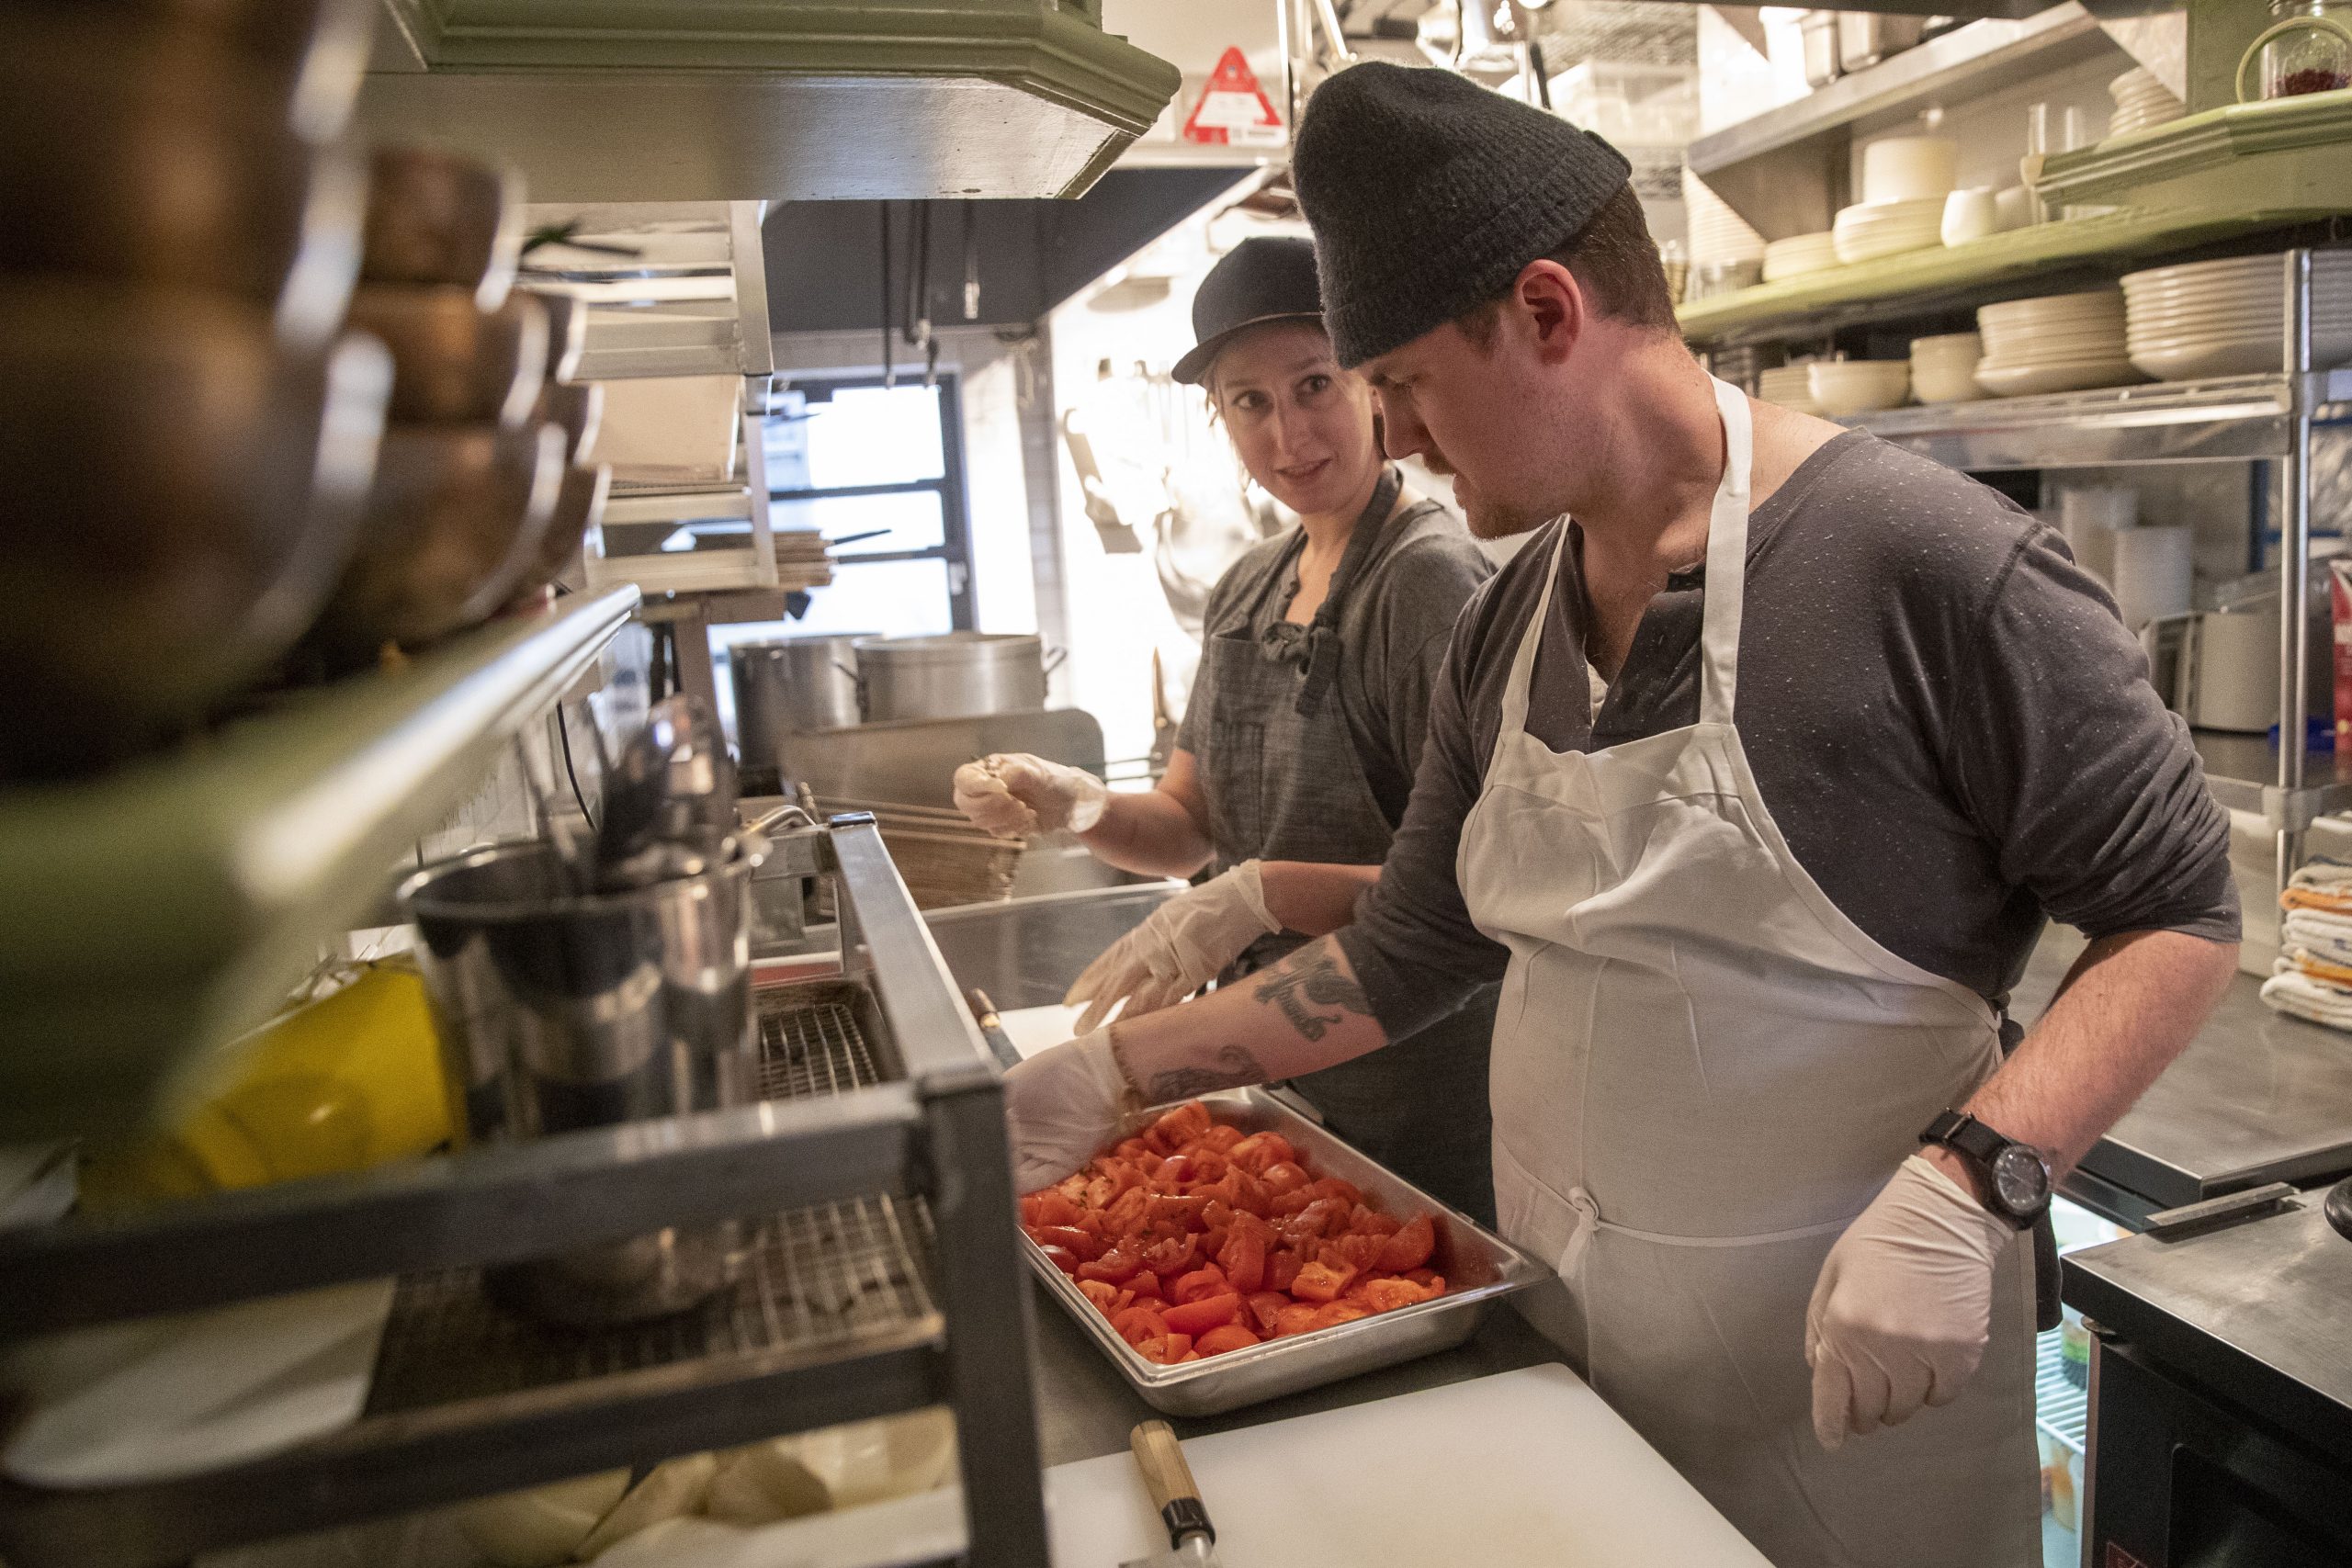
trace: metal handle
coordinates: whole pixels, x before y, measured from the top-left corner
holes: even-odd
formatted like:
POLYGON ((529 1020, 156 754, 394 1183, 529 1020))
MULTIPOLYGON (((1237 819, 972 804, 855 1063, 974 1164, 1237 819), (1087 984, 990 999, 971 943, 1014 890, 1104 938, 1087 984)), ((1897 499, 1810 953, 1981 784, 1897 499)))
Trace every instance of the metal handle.
POLYGON ((983 990, 973 988, 966 992, 967 1002, 973 1011, 982 1036, 1001 1066, 1009 1070, 1019 1066, 1022 1058, 1004 1029, 995 1005, 983 990))
POLYGON ((1041 673, 1048 678, 1066 660, 1069 652, 1065 648, 1049 650, 1041 666, 1041 673))

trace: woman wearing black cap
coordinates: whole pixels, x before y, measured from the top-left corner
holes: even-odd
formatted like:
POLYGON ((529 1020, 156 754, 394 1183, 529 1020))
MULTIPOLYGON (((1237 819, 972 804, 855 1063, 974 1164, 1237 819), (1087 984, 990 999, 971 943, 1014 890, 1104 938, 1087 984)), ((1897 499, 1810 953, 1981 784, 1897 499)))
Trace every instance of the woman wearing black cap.
MULTIPOLYGON (((1252 238, 1235 249, 1204 279, 1192 308, 1196 344, 1173 367, 1176 380, 1203 386, 1251 478, 1300 517, 1300 525, 1254 548, 1220 579, 1206 607, 1203 658, 1168 770, 1153 792, 1112 794, 1095 775, 1026 755, 995 755, 957 771, 955 798, 974 822, 1001 834, 1069 827, 1104 862, 1142 874, 1190 876, 1213 864, 1218 874, 1168 903, 1088 968, 1067 998, 1091 1004, 1077 1027, 1089 1032, 1123 1001, 1128 1017, 1178 1001, 1223 972, 1250 972, 1351 919, 1356 897, 1377 878, 1419 766, 1430 687, 1458 612, 1493 569, 1463 529, 1435 502, 1409 494, 1382 452, 1374 397, 1363 378, 1340 367, 1321 319, 1313 246, 1304 239, 1252 238)), ((1483 1219, 1492 1216, 1486 1072, 1495 991, 1483 987, 1469 1003, 1397 1047, 1293 1081, 1338 1132, 1392 1169, 1483 1219)))

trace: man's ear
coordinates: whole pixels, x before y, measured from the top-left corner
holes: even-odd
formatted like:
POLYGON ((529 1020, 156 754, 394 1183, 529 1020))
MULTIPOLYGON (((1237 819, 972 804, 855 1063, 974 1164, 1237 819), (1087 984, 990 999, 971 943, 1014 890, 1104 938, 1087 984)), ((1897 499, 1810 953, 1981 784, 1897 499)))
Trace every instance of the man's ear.
POLYGON ((1513 286, 1511 301, 1541 360, 1553 364, 1566 359, 1584 333, 1590 316, 1583 288, 1566 266, 1549 258, 1540 258, 1524 267, 1513 286))

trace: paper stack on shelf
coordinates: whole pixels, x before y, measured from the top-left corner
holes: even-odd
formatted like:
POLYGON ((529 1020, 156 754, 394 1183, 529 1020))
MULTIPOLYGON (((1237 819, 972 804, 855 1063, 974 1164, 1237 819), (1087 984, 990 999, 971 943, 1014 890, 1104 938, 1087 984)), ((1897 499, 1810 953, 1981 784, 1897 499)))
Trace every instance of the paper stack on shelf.
POLYGON ((779 586, 787 589, 804 589, 829 585, 832 580, 832 561, 821 533, 814 528, 779 528, 773 534, 779 586))
POLYGON ((2352 1032, 2352 863, 2322 858, 2297 871, 2281 897, 2280 953, 2273 975, 2259 991, 2262 1001, 2276 1010, 2339 1030, 2352 1032))

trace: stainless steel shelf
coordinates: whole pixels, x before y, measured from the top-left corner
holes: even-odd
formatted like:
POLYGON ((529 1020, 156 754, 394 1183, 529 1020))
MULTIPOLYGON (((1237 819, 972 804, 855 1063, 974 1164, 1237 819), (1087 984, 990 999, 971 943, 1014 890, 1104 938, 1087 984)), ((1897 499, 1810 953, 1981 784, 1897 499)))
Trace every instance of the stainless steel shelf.
MULTIPOLYGON (((2064 394, 1897 409, 1842 422, 1956 468, 1984 470, 2284 457, 2290 438, 2296 399, 2285 376, 2256 376, 2185 383, 2156 383, 2064 394)), ((2314 378, 2313 396, 2322 405, 2352 399, 2352 371, 2314 378)))
POLYGON ((2290 792, 2278 786, 2278 750, 2266 737, 2197 731, 2192 736, 2206 774, 2209 790, 2225 808, 2265 817, 2274 829, 2299 830, 2321 815, 2352 809, 2352 763, 2341 761, 2334 751, 2308 751, 2304 759, 2304 787, 2290 792))
POLYGON ((639 601, 629 586, 490 623, 409 663, 288 695, 199 740, 94 780, 11 790, 0 806, 0 1140, 38 1139, 137 1120, 174 1088, 176 1074, 203 1070, 203 1053, 266 1016, 316 960, 318 942, 366 912, 382 894, 399 860, 478 783, 502 747, 589 668, 639 601))
POLYGON ((2061 1330, 2052 1329, 2036 1336, 2035 1417, 2037 1428, 2078 1455, 2086 1450, 2088 1421, 2088 1397, 2086 1390, 2068 1381, 2064 1373, 2061 1330))
POLYGON ((975 1564, 1042 1561, 1043 1520, 1028 1418, 1025 1327, 998 1077, 868 820, 778 840, 780 856, 853 875, 844 976, 773 988, 756 997, 764 1105, 418 1162, 395 1176, 302 1183, 181 1206, 130 1225, 64 1224, 0 1237, 0 1337, 141 1313, 386 1272, 386 1259, 407 1258, 362 1417, 352 1427, 259 1461, 156 1485, 72 1493, 0 1484, 0 1554, 21 1568, 161 1568, 199 1552, 941 1402, 1002 1427, 964 1451, 975 1564), (505 1314, 485 1298, 480 1267, 676 1224, 761 1214, 743 1279, 702 1309, 654 1323, 602 1330, 553 1330, 505 1314))
POLYGON ((2095 17, 2081 5, 2070 0, 2020 19, 1985 19, 1968 24, 1815 90, 1803 97, 1701 138, 1689 144, 1687 166, 1702 176, 1717 175, 1743 163, 1800 144, 1871 117, 1947 98, 1982 82, 2017 80, 2020 65, 2040 72, 2064 68, 2118 47, 2107 39, 2095 17))

